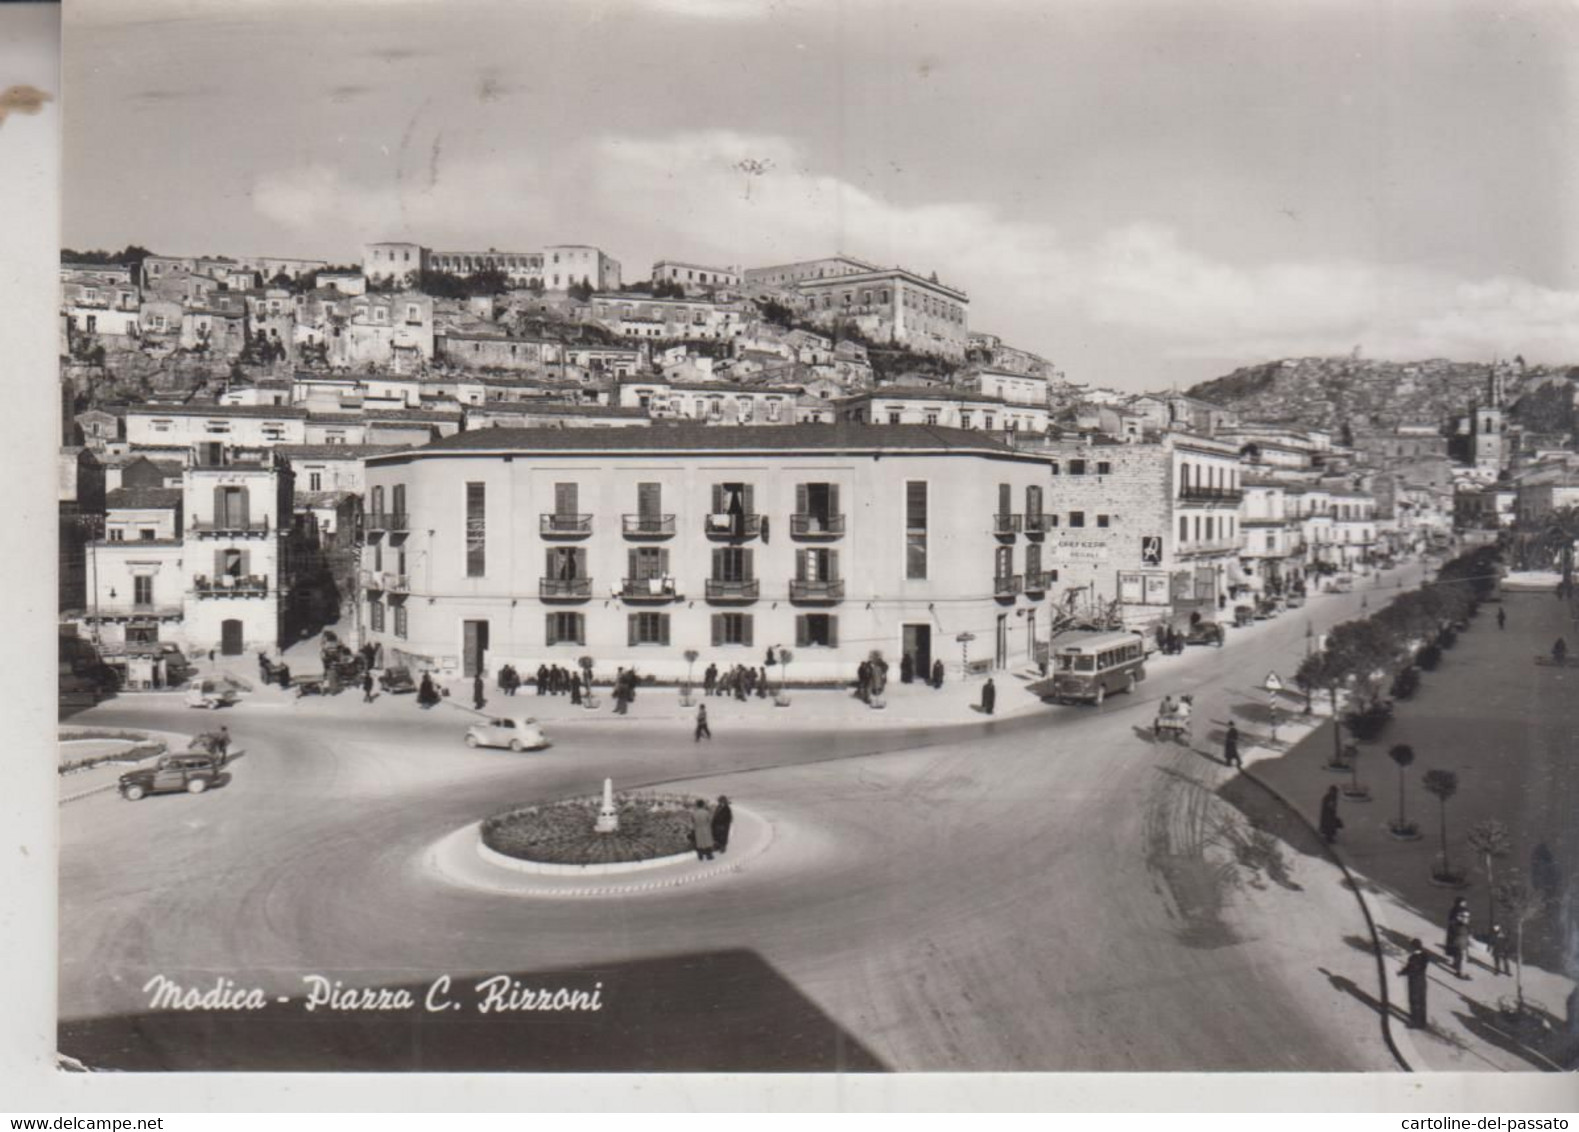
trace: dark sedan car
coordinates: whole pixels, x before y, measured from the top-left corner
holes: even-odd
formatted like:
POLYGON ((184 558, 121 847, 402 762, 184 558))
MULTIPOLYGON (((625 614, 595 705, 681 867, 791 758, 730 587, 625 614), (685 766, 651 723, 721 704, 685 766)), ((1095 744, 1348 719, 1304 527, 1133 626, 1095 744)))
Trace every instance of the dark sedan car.
POLYGON ((417 687, 408 668, 398 666, 386 668, 379 678, 379 685, 385 693, 412 693, 416 691, 417 687))
POLYGON ((128 800, 136 801, 148 794, 181 792, 202 793, 215 783, 220 775, 220 762, 214 755, 198 752, 190 752, 182 754, 165 755, 153 767, 141 768, 122 775, 119 780, 119 791, 128 800))

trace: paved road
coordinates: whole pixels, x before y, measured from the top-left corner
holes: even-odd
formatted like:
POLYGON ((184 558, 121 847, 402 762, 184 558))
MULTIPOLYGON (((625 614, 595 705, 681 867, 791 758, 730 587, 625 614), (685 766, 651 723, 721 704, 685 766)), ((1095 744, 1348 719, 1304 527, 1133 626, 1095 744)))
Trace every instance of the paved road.
MULTIPOLYGON (((407 700, 363 707, 352 696, 294 706, 246 704, 227 719, 247 753, 226 788, 129 804, 105 794, 62 807, 62 1049, 92 1065, 178 1068, 1340 1070, 1392 1068, 1366 1010, 1338 991, 1339 937, 1362 927, 1317 858, 1299 858, 1291 884, 1231 896, 1209 848, 1220 836, 1214 791, 1222 772, 1197 753, 1154 746, 1142 734, 1162 693, 1197 693, 1197 741, 1236 704, 1257 702, 1266 671, 1292 672, 1310 622, 1318 633, 1383 593, 1363 590, 1231 635, 1229 646, 1159 663, 1137 696, 979 725, 863 733, 788 730, 710 746, 620 723, 578 726, 573 738, 538 756, 466 750, 457 712, 419 713, 407 700), (502 806, 590 790, 608 774, 623 786, 685 778, 698 794, 729 793, 773 821, 777 839, 768 853, 725 880, 623 899, 533 900, 454 887, 423 868, 423 851, 445 834, 502 806), (301 1002, 307 972, 352 986, 410 987, 417 998, 444 973, 459 1000, 477 977, 510 972, 532 986, 602 987, 598 1015, 305 1011, 301 1002), (144 985, 156 974, 204 990, 221 978, 295 1000, 253 1012, 150 1012, 144 985)), ((197 718, 171 697, 108 702, 72 722, 192 729, 197 718)))

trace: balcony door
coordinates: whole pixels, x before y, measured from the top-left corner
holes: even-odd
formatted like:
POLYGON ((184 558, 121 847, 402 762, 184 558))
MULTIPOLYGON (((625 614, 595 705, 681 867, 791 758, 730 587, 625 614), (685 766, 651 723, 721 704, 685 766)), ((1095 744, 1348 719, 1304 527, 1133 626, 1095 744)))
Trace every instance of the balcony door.
POLYGON ((466 620, 463 624, 463 673, 466 678, 471 678, 483 673, 486 667, 486 654, 489 647, 489 622, 485 620, 466 620))
POLYGON ((932 663, 931 625, 926 623, 911 623, 903 625, 902 651, 911 657, 917 678, 925 680, 930 678, 932 663))

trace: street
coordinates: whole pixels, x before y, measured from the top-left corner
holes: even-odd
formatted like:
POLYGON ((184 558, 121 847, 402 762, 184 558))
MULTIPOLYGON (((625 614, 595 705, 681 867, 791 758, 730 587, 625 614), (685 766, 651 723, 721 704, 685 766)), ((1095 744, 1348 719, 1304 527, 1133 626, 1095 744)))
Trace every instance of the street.
MULTIPOLYGON (((1227 647, 1156 659, 1138 694, 1095 707, 1044 707, 1000 721, 869 730, 819 728, 805 718, 696 745, 684 724, 647 725, 607 718, 560 729, 544 754, 467 750, 460 738, 469 716, 448 706, 420 712, 408 697, 363 705, 356 694, 295 704, 247 702, 223 715, 245 754, 222 789, 128 803, 108 791, 61 808, 61 1050, 91 1066, 132 1068, 878 1070, 1384 1070, 1396 1068, 1370 1012, 1345 987, 1375 988, 1375 961, 1347 942, 1367 929, 1334 867, 1298 844, 1246 866, 1242 820, 1218 798, 1220 736, 1232 710, 1256 703, 1268 671, 1290 679, 1308 639, 1419 579, 1414 564, 1352 594, 1321 596, 1273 621, 1230 632, 1227 647), (455 886, 423 866, 426 849, 459 828, 510 805, 592 792, 609 775, 620 789, 665 784, 709 798, 722 792, 773 823, 772 848, 730 875, 662 892, 593 899, 531 899, 455 886), (582 1016, 421 1010, 421 992, 447 974, 457 991, 500 972, 545 987, 602 985, 600 1013, 582 1016), (255 1012, 153 1011, 145 985, 156 976, 203 989, 222 979, 294 1000, 255 1012), (306 1011, 304 975, 359 987, 412 987, 416 1011, 306 1011), (1195 751, 1150 740, 1156 700, 1188 691, 1196 695, 1195 751)), ((169 695, 111 700, 71 722, 192 732, 211 723, 169 695)))

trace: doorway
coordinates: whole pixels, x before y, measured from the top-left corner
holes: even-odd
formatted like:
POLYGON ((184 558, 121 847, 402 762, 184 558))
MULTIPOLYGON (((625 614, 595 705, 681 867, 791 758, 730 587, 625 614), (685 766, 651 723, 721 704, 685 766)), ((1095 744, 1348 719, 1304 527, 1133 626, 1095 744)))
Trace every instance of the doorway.
POLYGON ((1009 648, 1007 618, 1007 614, 999 614, 997 618, 995 640, 995 657, 994 666, 1000 669, 1008 667, 1009 648))
POLYGON ((489 622, 485 620, 468 620, 464 622, 463 675, 469 679, 485 672, 486 655, 489 645, 489 622))
POLYGON ((907 623, 902 626, 902 653, 910 655, 917 678, 923 680, 929 679, 932 665, 931 642, 931 625, 925 623, 911 624, 907 623))
POLYGON ((243 629, 243 622, 238 619, 227 619, 222 622, 221 631, 221 651, 224 656, 237 656, 242 654, 244 646, 243 629))

